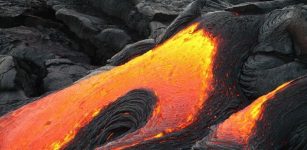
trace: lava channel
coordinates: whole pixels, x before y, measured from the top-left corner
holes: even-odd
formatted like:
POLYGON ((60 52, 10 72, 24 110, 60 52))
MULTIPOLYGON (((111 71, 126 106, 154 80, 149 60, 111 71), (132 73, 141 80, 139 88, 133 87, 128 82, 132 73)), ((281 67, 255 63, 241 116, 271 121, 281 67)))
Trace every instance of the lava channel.
POLYGON ((260 120, 265 109, 265 104, 274 98, 276 94, 284 90, 292 81, 290 81, 281 85, 273 91, 267 94, 260 97, 247 107, 240 111, 232 115, 222 123, 218 125, 213 127, 213 131, 204 140, 206 147, 210 149, 218 149, 222 148, 227 149, 227 148, 234 149, 247 149, 247 144, 248 146, 249 139, 252 135, 258 121, 260 120))
POLYGON ((21 149, 25 150, 30 149, 63 149, 76 135, 80 129, 88 124, 91 120, 105 109, 121 96, 134 89, 144 88, 153 91, 157 97, 157 102, 151 116, 145 126, 135 132, 125 136, 116 143, 110 143, 109 147, 123 148, 128 147, 149 139, 158 138, 186 127, 195 121, 198 113, 205 104, 209 94, 213 89, 212 85, 214 81, 212 70, 216 51, 217 40, 211 36, 203 29, 198 29, 198 23, 194 23, 181 31, 167 41, 144 54, 144 55, 137 57, 123 65, 106 72, 95 75, 79 81, 69 87, 39 99, 16 110, 0 118, 0 149, 7 149, 14 150, 21 149))

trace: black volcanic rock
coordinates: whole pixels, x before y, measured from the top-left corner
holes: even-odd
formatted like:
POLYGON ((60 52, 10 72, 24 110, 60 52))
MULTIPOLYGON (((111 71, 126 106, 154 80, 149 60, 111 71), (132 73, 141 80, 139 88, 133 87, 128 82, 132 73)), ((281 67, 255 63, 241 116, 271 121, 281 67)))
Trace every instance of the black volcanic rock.
POLYGON ((4 90, 8 90, 15 89, 16 86, 15 79, 16 81, 17 71, 15 67, 16 67, 14 62, 13 57, 9 56, 6 56, 0 55, 0 78, 1 76, 0 85, 0 89, 4 90))
POLYGON ((8 111, 9 111, 21 105, 26 103, 29 98, 28 97, 28 96, 32 96, 37 94, 38 90, 36 86, 36 84, 37 76, 34 75, 25 71, 24 69, 20 67, 17 61, 12 56, 8 56, 0 55, 0 115, 2 115, 8 111))
POLYGON ((123 48, 126 45, 131 42, 131 37, 124 31, 120 29, 114 28, 110 28, 104 30, 98 34, 92 39, 93 43, 99 47, 107 46, 116 50, 123 48))
POLYGON ((15 17, 20 15, 26 11, 27 7, 27 1, 25 0, 15 0, 9 1, 5 0, 1 0, 0 3, 0 16, 3 17, 15 17))
POLYGON ((143 14, 147 16, 153 20, 158 21, 171 21, 182 11, 187 5, 193 1, 194 0, 140 0, 138 4, 137 5, 138 10, 143 14))
POLYGON ((21 26, 17 27, 5 29, 0 29, 0 54, 7 55, 11 55, 17 58, 32 62, 38 66, 43 67, 44 62, 49 59, 60 58, 66 58, 76 62, 85 63, 89 63, 89 58, 85 55, 83 53, 79 52, 79 48, 77 44, 73 41, 69 39, 61 32, 55 29, 39 28, 41 29, 21 26))
POLYGON ((302 13, 302 8, 298 7, 287 7, 287 8, 275 10, 265 15, 265 20, 262 26, 260 27, 259 32, 258 42, 254 49, 250 53, 243 66, 240 78, 240 83, 245 94, 253 99, 265 94, 269 91, 271 91, 279 85, 287 81, 301 76, 307 73, 307 66, 299 60, 307 57, 305 56, 299 56, 305 48, 296 43, 304 43, 304 40, 295 38, 303 33, 307 32, 304 21, 304 16, 302 13), (293 28, 290 24, 296 24, 296 29, 302 32, 290 34, 289 29, 293 28))
POLYGON ((25 66, 20 66, 21 62, 17 62, 12 56, 6 56, 0 55, 0 89, 2 92, 7 91, 17 90, 21 90, 25 91, 25 95, 32 96, 36 94, 37 90, 36 84, 37 76, 36 76, 30 72, 28 72, 23 68, 21 68, 25 66))
POLYGON ((100 32, 105 24, 105 21, 99 18, 92 16, 80 13, 70 9, 62 8, 56 12, 56 17, 64 22, 70 29, 72 31, 80 38, 83 39, 87 39, 92 37, 100 32))
POLYGON ((90 4, 94 7, 100 10, 108 15, 116 17, 120 19, 125 22, 126 25, 132 29, 134 29, 140 33, 141 34, 147 36, 150 34, 149 27, 150 18, 139 12, 136 6, 136 1, 132 0, 111 0, 113 1, 107 0, 89 0, 90 4))
POLYGON ((98 34, 92 38, 91 37, 91 42, 98 48, 95 55, 96 59, 103 61, 105 61, 110 58, 115 54, 121 50, 124 46, 132 42, 132 40, 130 36, 123 30, 116 28, 109 28, 102 31, 98 34))
POLYGON ((44 0, 0 0, 0 18, 3 17, 16 17, 21 15, 27 11, 32 10, 37 10, 44 6, 45 2, 44 0))
POLYGON ((53 91, 60 89, 72 84, 73 83, 79 79, 83 77, 89 73, 89 70, 94 69, 94 67, 88 65, 84 65, 71 62, 70 60, 64 59, 51 59, 46 62, 47 71, 47 75, 46 76, 43 80, 44 91, 46 92, 53 91))

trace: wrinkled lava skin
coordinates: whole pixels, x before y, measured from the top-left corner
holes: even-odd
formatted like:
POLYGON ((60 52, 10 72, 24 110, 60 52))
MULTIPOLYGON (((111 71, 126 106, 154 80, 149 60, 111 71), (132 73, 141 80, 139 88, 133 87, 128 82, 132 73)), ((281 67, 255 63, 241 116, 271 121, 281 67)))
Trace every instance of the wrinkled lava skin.
POLYGON ((224 122, 218 126, 217 133, 217 137, 221 139, 227 140, 228 139, 236 141, 241 144, 247 143, 248 139, 248 138, 251 134, 252 131, 256 124, 257 120, 261 117, 263 104, 265 103, 274 97, 277 92, 279 92, 287 86, 291 82, 289 82, 282 85, 275 90, 266 95, 260 97, 247 107, 237 113, 232 115, 224 122))
POLYGON ((212 132, 201 141, 197 143, 195 147, 206 149, 307 149, 307 143, 306 135, 307 129, 307 120, 306 116, 307 99, 305 91, 307 90, 307 76, 283 84, 273 91, 265 95, 260 97, 244 109, 232 115, 222 123, 212 127, 212 132))
MULTIPOLYGON (((218 39, 216 55, 213 64, 213 75, 214 79, 213 86, 214 90, 209 93, 210 97, 207 99, 205 104, 196 117, 193 123, 180 131, 176 131, 162 135, 150 140, 146 139, 143 142, 126 149, 162 149, 185 148, 190 149, 195 143, 197 141, 208 135, 210 126, 214 125, 226 119, 233 113, 247 106, 251 102, 242 93, 239 87, 238 78, 242 64, 248 55, 249 50, 254 47, 258 38, 258 32, 259 28, 262 23, 262 17, 253 15, 253 17, 248 15, 240 16, 236 14, 228 12, 217 12, 213 13, 209 13, 198 19, 195 21, 200 22, 200 28, 204 29, 218 39)), ((119 139, 102 146, 101 149, 114 148, 121 139, 119 139)))
POLYGON ((125 142, 131 144, 140 142, 146 139, 157 138, 171 132, 184 128, 192 123, 209 96, 209 94, 212 90, 213 75, 212 70, 216 49, 216 40, 203 30, 197 28, 198 24, 196 23, 183 30, 170 39, 166 42, 143 55, 134 59, 128 63, 114 69, 108 72, 99 74, 80 81, 65 89, 49 95, 8 114, 0 118, 0 149, 58 149, 62 148, 74 138, 80 128, 85 126, 107 106, 111 104, 119 97, 134 89, 141 88, 145 88, 154 91, 157 98, 157 104, 151 117, 143 128, 134 133, 135 137, 130 135, 131 141, 125 142))

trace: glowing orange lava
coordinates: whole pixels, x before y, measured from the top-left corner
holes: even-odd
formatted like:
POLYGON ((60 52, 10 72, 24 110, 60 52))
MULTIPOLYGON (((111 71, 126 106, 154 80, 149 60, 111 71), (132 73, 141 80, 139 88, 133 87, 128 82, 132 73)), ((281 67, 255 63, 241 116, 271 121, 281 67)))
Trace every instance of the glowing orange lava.
POLYGON ((143 141, 144 139, 159 138, 170 132, 181 129, 191 124, 206 100, 210 91, 212 91, 213 73, 212 74, 216 45, 214 39, 201 29, 197 29, 198 24, 193 24, 180 32, 161 45, 141 56, 136 58, 125 64, 105 73, 101 73, 80 81, 65 89, 49 95, 34 102, 24 106, 0 118, 0 149, 20 150, 35 149, 60 149, 73 139, 80 128, 88 124, 91 120, 119 97, 134 89, 142 88, 146 88, 154 91, 158 99, 157 104, 151 117, 145 126, 136 132, 123 138, 122 146, 129 145, 143 141))
POLYGON ((287 82, 268 94, 260 97, 247 107, 240 111, 232 115, 226 120, 224 122, 217 126, 217 129, 214 134, 215 138, 222 141, 230 141, 243 145, 247 144, 249 137, 251 134, 255 126, 257 121, 261 118, 261 115, 263 111, 263 104, 268 101, 274 98, 275 94, 283 89, 288 85, 291 83, 287 82))

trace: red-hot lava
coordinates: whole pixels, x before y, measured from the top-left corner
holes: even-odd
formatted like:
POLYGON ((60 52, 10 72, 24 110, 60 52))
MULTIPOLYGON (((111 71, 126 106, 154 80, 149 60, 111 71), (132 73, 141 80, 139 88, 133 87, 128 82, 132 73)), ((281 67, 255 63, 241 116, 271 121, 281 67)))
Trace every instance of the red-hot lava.
POLYGON ((214 79, 212 71, 216 48, 216 41, 207 33, 202 29, 197 29, 198 25, 197 23, 186 28, 164 43, 151 50, 145 54, 132 60, 131 61, 108 72, 98 74, 78 82, 67 88, 49 95, 34 102, 24 106, 0 118, 0 149, 8 149, 12 150, 23 149, 61 149, 75 137, 81 127, 86 126, 91 120, 119 97, 134 89, 145 88, 154 91, 158 99, 153 114, 144 127, 133 133, 124 137, 119 141, 125 141, 120 144, 112 143, 117 148, 130 146, 147 139, 158 138, 175 131, 186 127, 192 123, 208 97, 208 93, 213 90, 212 85, 214 79))
POLYGON ((260 120, 262 116, 262 112, 264 111, 264 104, 268 101, 274 98, 275 95, 282 90, 288 85, 292 82, 288 82, 278 87, 278 88, 271 92, 266 95, 260 97, 247 107, 240 111, 232 115, 226 120, 223 123, 219 124, 212 134, 213 141, 226 142, 234 143, 242 146, 246 146, 251 135, 258 120, 260 120))

